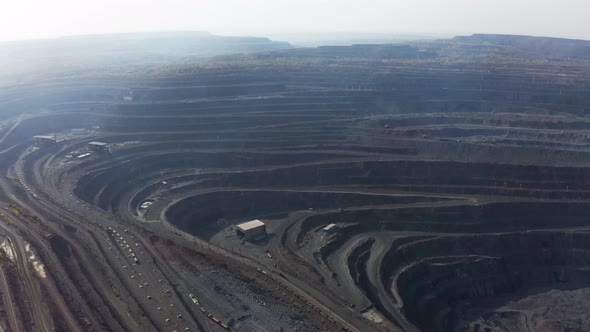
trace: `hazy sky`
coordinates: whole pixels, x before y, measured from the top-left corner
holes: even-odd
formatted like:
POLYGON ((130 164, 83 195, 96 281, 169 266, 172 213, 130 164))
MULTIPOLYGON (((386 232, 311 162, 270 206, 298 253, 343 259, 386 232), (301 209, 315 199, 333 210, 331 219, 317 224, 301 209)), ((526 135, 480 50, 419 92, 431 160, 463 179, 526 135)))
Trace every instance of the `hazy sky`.
POLYGON ((0 0, 0 40, 25 39, 77 34, 124 32, 182 30, 205 30, 218 34, 245 35, 263 35, 267 33, 320 32, 409 32, 463 34, 478 32, 487 33, 510 33, 590 39, 590 0, 0 0))

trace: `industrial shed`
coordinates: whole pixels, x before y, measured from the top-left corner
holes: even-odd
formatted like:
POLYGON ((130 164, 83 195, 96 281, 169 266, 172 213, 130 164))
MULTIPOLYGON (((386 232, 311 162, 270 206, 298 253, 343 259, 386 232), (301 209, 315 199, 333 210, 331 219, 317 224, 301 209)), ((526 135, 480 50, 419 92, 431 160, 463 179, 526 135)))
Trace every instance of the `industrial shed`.
POLYGON ((267 236, 266 229, 266 225, 258 219, 250 221, 237 225, 236 232, 238 235, 243 236, 247 240, 256 240, 264 238, 267 236))
POLYGON ((94 142, 89 142, 88 145, 91 150, 98 151, 108 151, 109 147, 108 148, 108 143, 93 141, 94 142))
POLYGON ((337 229, 337 225, 335 223, 331 223, 323 228, 323 232, 326 234, 330 234, 334 233, 337 229))
POLYGON ((38 144, 53 143, 57 142, 55 136, 43 135, 35 135, 37 136, 33 136, 33 137, 38 144))

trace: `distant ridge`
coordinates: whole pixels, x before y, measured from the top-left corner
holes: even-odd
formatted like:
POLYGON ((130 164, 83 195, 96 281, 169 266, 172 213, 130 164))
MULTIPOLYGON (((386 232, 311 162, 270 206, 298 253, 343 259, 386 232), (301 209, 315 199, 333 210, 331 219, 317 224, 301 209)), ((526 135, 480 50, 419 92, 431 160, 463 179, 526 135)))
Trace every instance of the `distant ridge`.
POLYGON ((462 36, 454 37, 452 41, 462 43, 492 44, 505 47, 500 51, 506 55, 521 57, 523 58, 540 59, 565 60, 570 59, 590 59, 590 41, 575 39, 567 39, 551 37, 539 37, 519 35, 489 34, 474 34, 470 36, 462 36))
POLYGON ((457 36, 452 39, 463 41, 469 40, 483 42, 508 43, 520 42, 525 41, 533 41, 537 42, 546 41, 551 41, 581 43, 590 43, 590 40, 574 39, 552 37, 534 36, 522 35, 500 34, 485 34, 478 33, 468 36, 457 36))
POLYGON ((286 49, 294 47, 286 42, 276 42, 264 37, 237 37, 213 35, 205 31, 186 31, 179 32, 128 33, 116 34, 86 35, 61 37, 53 39, 46 39, 22 41, 16 41, 0 43, 0 58, 18 58, 35 59, 54 57, 80 57, 84 58, 101 57, 173 57, 177 58, 198 56, 197 57, 236 53, 246 53, 286 49))

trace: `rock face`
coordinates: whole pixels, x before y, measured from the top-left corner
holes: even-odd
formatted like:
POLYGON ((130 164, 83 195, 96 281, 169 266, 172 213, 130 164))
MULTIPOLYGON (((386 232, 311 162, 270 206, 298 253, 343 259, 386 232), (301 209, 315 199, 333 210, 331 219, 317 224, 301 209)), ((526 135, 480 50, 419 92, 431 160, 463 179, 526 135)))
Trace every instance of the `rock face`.
POLYGON ((394 293, 399 295, 403 301, 403 309, 407 317, 425 331, 448 331, 456 328, 466 307, 473 311, 473 304, 497 297, 500 304, 505 304, 526 294, 544 289, 562 289, 590 287, 588 276, 590 265, 590 235, 547 231, 540 232, 508 234, 448 237, 444 239, 434 238, 406 245, 386 259, 391 265, 387 267, 392 276, 394 293), (396 261, 400 264, 394 267, 396 261))

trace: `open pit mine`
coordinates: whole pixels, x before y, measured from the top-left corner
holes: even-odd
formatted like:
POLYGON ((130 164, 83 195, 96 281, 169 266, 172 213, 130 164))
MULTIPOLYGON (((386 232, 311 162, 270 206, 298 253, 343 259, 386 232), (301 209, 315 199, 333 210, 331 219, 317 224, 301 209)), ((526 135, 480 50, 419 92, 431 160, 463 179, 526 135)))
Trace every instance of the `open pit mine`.
POLYGON ((204 60, 106 64, 102 62, 37 67, 35 72, 5 75, 0 84, 0 326, 3 331, 448 331, 588 331, 590 322, 590 42, 516 36, 475 35, 444 40, 412 42, 402 45, 364 45, 274 49, 236 55, 221 54, 204 60))

